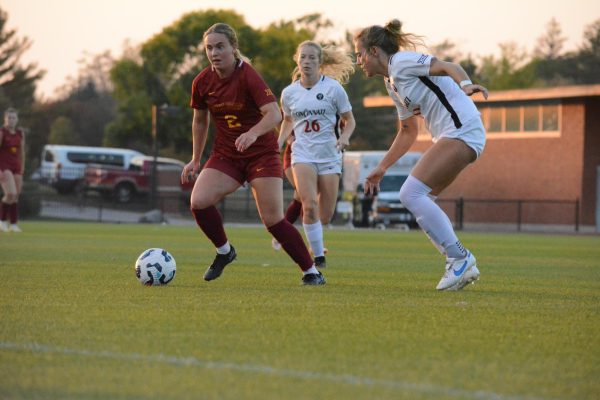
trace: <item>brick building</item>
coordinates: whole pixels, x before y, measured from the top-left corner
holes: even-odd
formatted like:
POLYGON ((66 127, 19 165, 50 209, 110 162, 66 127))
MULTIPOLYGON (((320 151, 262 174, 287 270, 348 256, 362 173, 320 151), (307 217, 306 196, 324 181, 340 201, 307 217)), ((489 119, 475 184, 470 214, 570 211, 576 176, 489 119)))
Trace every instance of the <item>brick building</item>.
MULTIPOLYGON (((501 91, 491 92, 487 102, 481 95, 474 95, 473 99, 481 113, 487 133, 487 143, 481 159, 463 172, 455 182, 443 193, 439 200, 464 198, 466 206, 463 218, 467 222, 512 222, 518 212, 519 223, 568 224, 578 223, 591 226, 596 224, 596 212, 600 201, 597 197, 600 168, 600 85, 586 85, 549 88, 501 91)), ((364 98, 364 107, 389 107, 391 113, 396 113, 391 99, 387 96, 364 98)), ((422 123, 419 135, 411 150, 424 152, 431 144, 430 136, 422 123)))

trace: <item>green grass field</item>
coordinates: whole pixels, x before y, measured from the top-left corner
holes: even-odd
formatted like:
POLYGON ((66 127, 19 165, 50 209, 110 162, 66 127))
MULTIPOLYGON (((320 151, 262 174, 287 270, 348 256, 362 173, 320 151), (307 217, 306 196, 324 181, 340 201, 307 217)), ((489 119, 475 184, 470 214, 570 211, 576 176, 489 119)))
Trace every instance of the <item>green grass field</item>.
POLYGON ((272 251, 267 231, 257 228, 227 228, 239 257, 218 280, 208 283, 201 278, 215 251, 196 227, 42 222, 23 222, 23 234, 0 234, 0 399, 512 399, 599 399, 600 391, 600 237, 462 233, 459 237, 477 256, 482 280, 460 292, 436 292, 435 287, 443 272, 443 260, 421 232, 326 230, 328 253, 327 286, 302 288, 300 271, 284 253, 272 251), (133 265, 140 252, 148 247, 164 247, 174 255, 178 266, 176 278, 166 287, 144 287, 135 279, 133 265))

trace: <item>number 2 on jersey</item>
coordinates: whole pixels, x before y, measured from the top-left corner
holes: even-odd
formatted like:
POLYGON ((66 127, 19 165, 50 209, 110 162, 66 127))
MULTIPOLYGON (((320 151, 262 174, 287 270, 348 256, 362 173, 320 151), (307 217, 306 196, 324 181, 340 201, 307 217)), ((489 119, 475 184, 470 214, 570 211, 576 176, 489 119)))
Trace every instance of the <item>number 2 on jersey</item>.
POLYGON ((225 115, 224 118, 227 122, 229 128, 238 128, 242 126, 241 123, 237 122, 238 119, 237 116, 233 115, 225 115))

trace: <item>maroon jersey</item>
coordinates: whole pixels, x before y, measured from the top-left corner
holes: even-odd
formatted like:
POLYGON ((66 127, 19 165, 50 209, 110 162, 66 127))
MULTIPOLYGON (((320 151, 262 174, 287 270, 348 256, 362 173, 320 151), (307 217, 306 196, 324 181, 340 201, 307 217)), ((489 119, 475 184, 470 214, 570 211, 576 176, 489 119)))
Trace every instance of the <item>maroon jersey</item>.
POLYGON ((2 141, 0 144, 0 170, 10 170, 16 174, 22 174, 22 152, 23 132, 17 128, 16 133, 12 133, 5 127, 0 128, 2 135, 2 141))
POLYGON ((275 131, 268 132, 258 137, 256 141, 243 153, 238 152, 235 147, 235 140, 242 134, 248 131, 263 118, 259 108, 266 104, 277 101, 269 88, 257 72, 247 63, 240 60, 231 76, 221 79, 210 65, 196 76, 192 85, 191 107, 197 109, 208 109, 216 127, 215 140, 211 154, 233 159, 249 158, 268 153, 277 152, 277 139, 275 131))

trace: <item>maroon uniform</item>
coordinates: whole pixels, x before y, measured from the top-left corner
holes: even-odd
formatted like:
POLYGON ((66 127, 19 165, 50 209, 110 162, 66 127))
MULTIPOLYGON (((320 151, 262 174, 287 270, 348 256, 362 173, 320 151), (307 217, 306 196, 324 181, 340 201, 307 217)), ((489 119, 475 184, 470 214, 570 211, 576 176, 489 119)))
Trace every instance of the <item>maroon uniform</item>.
MULTIPOLYGON (((211 153, 203 168, 217 169, 241 183, 262 177, 274 177, 283 178, 283 170, 279 153, 276 134, 274 130, 258 136, 255 142, 243 152, 237 151, 235 144, 237 138, 248 131, 261 121, 263 117, 259 107, 277 101, 273 94, 259 74, 247 62, 239 61, 230 77, 221 79, 211 66, 207 67, 196 76, 193 82, 190 106, 195 109, 209 111, 216 128, 216 135, 211 153)), ((287 220, 283 219, 267 228, 271 233, 303 271, 310 269, 313 262, 300 234, 287 220)), ((191 210, 198 225, 217 248, 223 246, 228 242, 219 211, 213 206, 191 210)), ((210 269, 219 262, 224 263, 220 270, 234 259, 236 255, 232 247, 228 256, 219 254, 205 275, 205 280, 213 280, 221 274, 214 276, 210 269), (218 261, 220 257, 231 257, 226 261, 218 261)))
POLYGON ((231 76, 221 79, 210 66, 206 68, 197 75, 193 82, 190 106, 196 109, 208 109, 216 127, 215 141, 211 155, 217 155, 232 159, 250 158, 268 153, 278 153, 276 133, 272 131, 262 135, 243 153, 238 152, 235 147, 235 141, 237 137, 251 129, 262 119, 260 108, 266 104, 277 101, 269 88, 260 76, 248 63, 240 61, 231 76))
POLYGON ((5 127, 0 128, 2 135, 2 141, 0 144, 0 171, 9 170, 14 174, 22 174, 22 152, 23 132, 17 129, 15 133, 12 133, 5 127))

